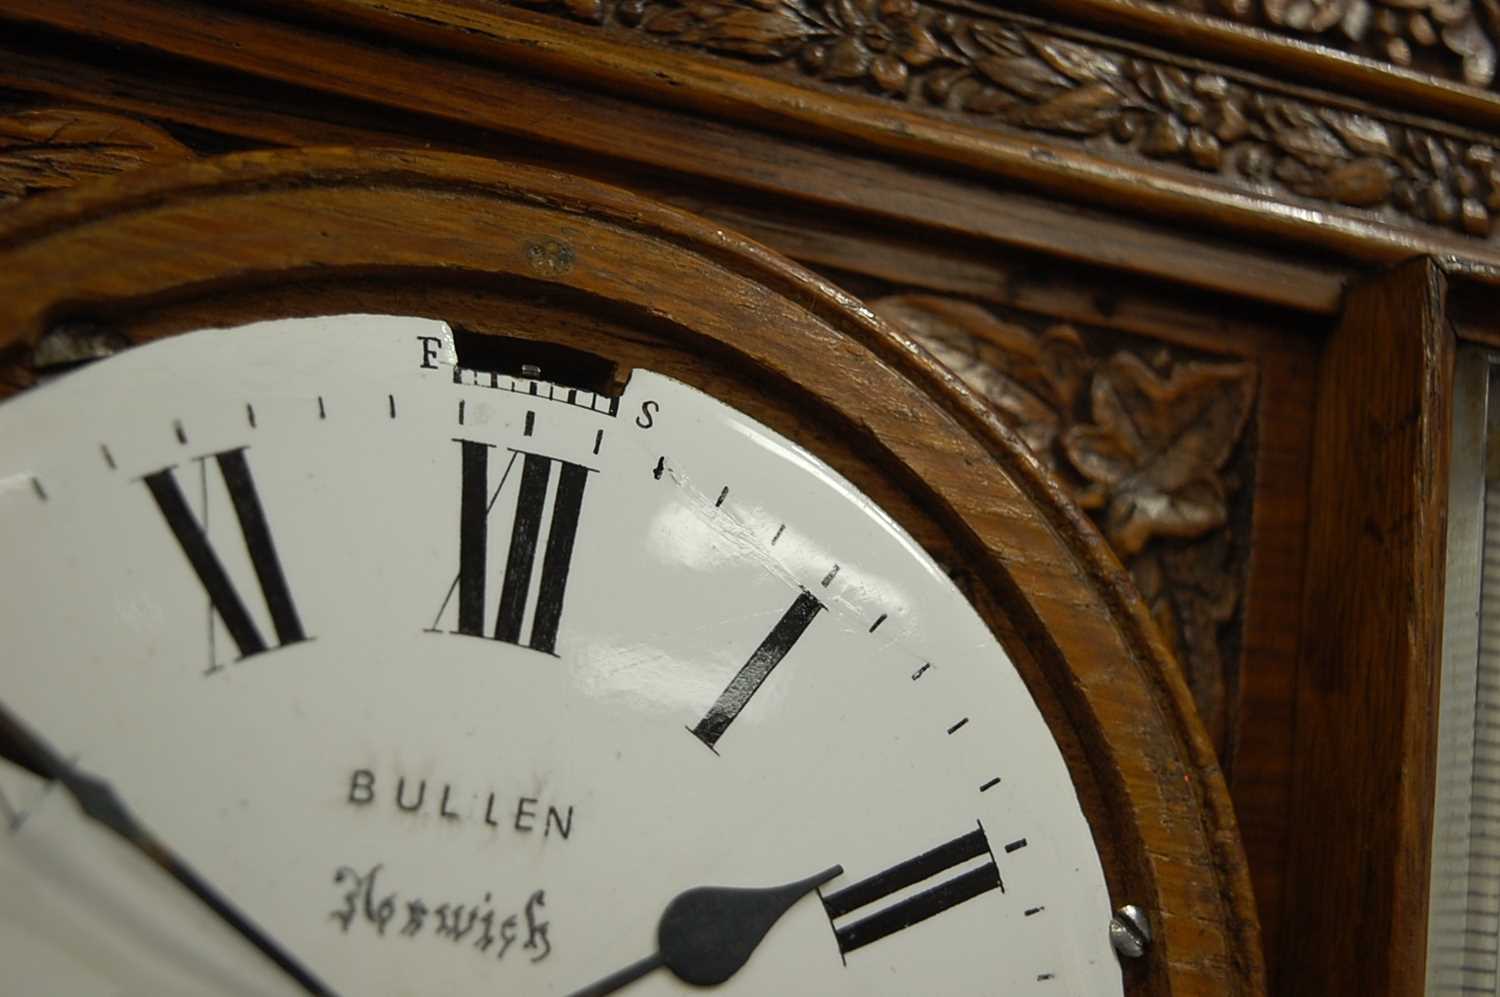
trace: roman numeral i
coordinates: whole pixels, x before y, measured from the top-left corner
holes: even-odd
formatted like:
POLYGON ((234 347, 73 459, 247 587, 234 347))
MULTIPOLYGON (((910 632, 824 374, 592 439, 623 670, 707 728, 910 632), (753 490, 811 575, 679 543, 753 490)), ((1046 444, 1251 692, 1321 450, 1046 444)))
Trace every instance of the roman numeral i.
POLYGON ((489 481, 489 458, 493 445, 460 438, 461 470, 459 522, 459 570, 429 630, 436 630, 456 592, 457 618, 454 632, 493 639, 554 654, 589 468, 540 454, 512 450, 504 471, 492 491, 489 481), (516 503, 493 628, 485 632, 490 512, 519 463, 520 469, 516 503), (547 526, 530 630, 522 637, 544 520, 547 526), (549 489, 556 469, 556 489, 549 489))
MULTIPOLYGON (((207 593, 212 606, 244 658, 270 649, 198 519, 191 512, 175 477, 173 466, 145 475, 142 479, 192 568, 207 593)), ((291 595, 249 467, 243 446, 211 455, 225 483, 276 637, 276 648, 307 639, 291 595)))
POLYGON ((716 753, 717 743, 778 665, 806 631, 824 605, 808 591, 802 590, 765 638, 760 643, 704 716, 691 730, 694 736, 716 753))

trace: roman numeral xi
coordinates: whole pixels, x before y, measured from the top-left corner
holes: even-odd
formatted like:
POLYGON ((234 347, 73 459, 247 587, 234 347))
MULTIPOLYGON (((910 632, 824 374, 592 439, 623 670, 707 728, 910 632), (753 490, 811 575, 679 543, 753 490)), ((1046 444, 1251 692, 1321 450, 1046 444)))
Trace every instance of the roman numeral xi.
POLYGON ((457 633, 486 637, 548 653, 554 653, 589 468, 543 455, 513 450, 498 483, 490 489, 489 468, 492 445, 468 440, 456 440, 461 449, 461 487, 459 517, 459 571, 430 629, 434 631, 457 591, 457 633), (520 470, 515 509, 493 627, 486 633, 486 619, 490 512, 519 462, 520 470), (548 524, 530 629, 522 636, 544 520, 548 524), (549 488, 556 470, 556 488, 549 488))
MULTIPOLYGON (((177 482, 173 466, 145 475, 142 479, 242 657, 248 657, 271 649, 207 536, 206 529, 192 513, 177 482)), ((292 598, 243 449, 237 448, 210 455, 222 475, 276 636, 276 648, 307 639, 292 598)))
POLYGON ((833 926, 841 956, 944 912, 964 902, 1003 885, 984 830, 979 828, 822 898, 824 908, 833 926), (945 877, 936 884, 881 909, 878 905, 900 891, 935 877, 945 877), (981 858, 985 860, 956 875, 947 875, 960 866, 981 858), (874 911, 848 920, 841 927, 839 922, 860 911, 874 911))

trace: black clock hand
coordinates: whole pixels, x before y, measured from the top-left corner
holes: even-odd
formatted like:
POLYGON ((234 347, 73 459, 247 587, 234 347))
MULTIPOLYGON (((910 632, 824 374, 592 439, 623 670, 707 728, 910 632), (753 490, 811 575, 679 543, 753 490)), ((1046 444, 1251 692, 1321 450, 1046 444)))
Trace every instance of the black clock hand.
POLYGON ((176 880, 232 928, 251 943, 309 994, 334 996, 332 991, 301 965, 135 819, 108 783, 85 773, 69 763, 38 734, 0 703, 0 755, 41 778, 59 783, 75 798, 84 814, 121 837, 176 880))
POLYGON ((658 924, 658 952, 570 995, 574 997, 605 997, 663 965, 684 982, 700 986, 716 985, 726 981, 742 968, 769 930, 793 904, 814 889, 843 873, 842 866, 835 866, 812 877, 781 886, 762 888, 699 887, 682 892, 669 903, 658 924))

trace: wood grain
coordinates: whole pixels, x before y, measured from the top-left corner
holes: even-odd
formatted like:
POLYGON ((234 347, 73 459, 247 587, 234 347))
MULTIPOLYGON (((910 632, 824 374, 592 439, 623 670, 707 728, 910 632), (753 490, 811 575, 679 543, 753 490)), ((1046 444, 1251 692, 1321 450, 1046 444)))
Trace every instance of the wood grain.
POLYGON ((116 178, 21 205, 0 222, 0 348, 20 352, 51 322, 84 316, 142 335, 165 334, 214 316, 227 321, 338 308, 351 300, 421 314, 442 314, 450 307, 493 328, 498 302, 538 321, 520 327, 631 361, 660 366, 791 432, 888 507, 936 555, 963 564, 972 579, 974 603, 1006 645, 1059 739, 1105 861, 1111 895, 1149 907, 1159 936, 1149 959, 1126 974, 1131 994, 1234 995, 1265 992, 1253 905, 1227 795, 1187 691, 1135 591, 1099 536, 990 408, 856 301, 805 271, 715 226, 615 190, 541 171, 434 153, 320 151, 241 155, 116 178), (530 247, 548 240, 565 242, 573 252, 570 269, 540 266, 530 247))
POLYGON ((1315 436, 1308 428, 1314 423, 1320 341, 1311 337, 1262 337, 1252 353, 1261 374, 1254 435, 1255 469, 1249 569, 1246 580, 1241 646, 1239 724, 1233 733, 1231 784, 1240 829, 1253 875, 1273 993, 1279 993, 1280 954, 1277 945, 1286 927, 1303 924, 1303 913, 1286 902, 1287 850, 1289 837, 1301 822, 1292 802, 1294 772, 1301 761, 1295 753, 1298 656, 1303 637, 1302 594, 1308 534, 1308 486, 1315 436))
MULTIPOLYGON (((762 73, 852 93, 862 93, 963 121, 971 127, 1044 134, 1126 163, 1144 160, 1218 178, 1229 185, 1275 190, 1282 199, 1303 198, 1323 206, 1368 209, 1402 222, 1418 221, 1483 238, 1491 233, 1490 189, 1500 184, 1488 138, 1433 124, 1401 124, 1382 107, 1347 107, 1236 76, 1223 67, 1184 64, 1155 51, 1113 44, 1013 17, 976 17, 959 8, 918 0, 865 4, 820 0, 779 0, 771 5, 735 0, 705 6, 686 0, 509 0, 516 5, 574 19, 624 40, 689 48, 751 63, 762 73)), ((463 22, 462 0, 432 3, 430 16, 463 22)), ((1405 23, 1424 23, 1426 12, 1409 12, 1405 23)))
POLYGON ((87 179, 191 157, 192 151, 163 131, 132 118, 73 108, 49 108, 21 112, 0 118, 0 206, 36 192, 69 187, 87 179))
POLYGON ((1072 205, 1008 184, 881 157, 855 157, 808 137, 765 134, 763 120, 739 125, 722 116, 678 113, 611 92, 559 85, 518 67, 373 43, 355 35, 269 22, 243 14, 177 2, 160 11, 138 2, 80 20, 81 29, 110 43, 126 43, 141 63, 127 63, 112 44, 79 52, 95 62, 48 59, 45 53, 58 37, 47 33, 9 51, 0 36, 0 83, 73 101, 84 101, 275 145, 412 145, 523 159, 642 190, 671 204, 713 200, 730 212, 778 198, 804 220, 856 214, 873 223, 904 230, 913 247, 940 245, 956 237, 1162 278, 1310 311, 1334 312, 1350 264, 1307 253, 1274 252, 1238 237, 1187 231, 1169 219, 1128 222, 1109 212, 1072 205), (197 81, 189 93, 163 84, 162 78, 191 73, 197 81))
MULTIPOLYGON (((1171 218, 1211 230, 1240 232, 1261 240, 1283 240, 1369 262, 1391 263, 1417 253, 1459 253, 1500 263, 1500 250, 1489 242, 1389 226, 1371 218, 1280 201, 1253 188, 1233 188, 1157 167, 1116 162, 1075 146, 982 130, 856 96, 817 92, 693 55, 624 45, 540 15, 502 10, 487 4, 365 3, 320 0, 315 10, 343 25, 342 34, 375 35, 576 82, 660 104, 826 143, 858 147, 871 156, 917 158, 940 168, 1020 184, 1072 200, 1171 218)), ((37 0, 13 0, 8 16, 116 42, 157 45, 182 54, 318 89, 336 88, 403 107, 436 108, 464 95, 457 64, 443 88, 415 89, 404 82, 432 71, 427 59, 401 72, 402 56, 390 46, 364 46, 365 52, 344 58, 316 54, 313 33, 209 8, 104 0, 82 11, 37 0), (267 43, 278 31, 292 35, 296 42, 267 43), (327 65, 340 65, 340 74, 327 73, 327 65), (371 56, 381 67, 370 72, 371 56)), ((494 97, 472 104, 468 117, 486 120, 500 112, 494 97)), ((324 37, 324 46, 352 46, 324 37)), ((313 5, 296 8, 303 16, 313 5)))
MULTIPOLYGON (((969 19, 957 8, 926 8, 915 0, 865 8, 796 0, 766 6, 681 5, 679 0, 610 0, 584 4, 524 0, 525 6, 553 9, 577 17, 579 6, 599 11, 581 19, 611 27, 598 41, 613 57, 570 69, 568 75, 597 78, 608 71, 613 86, 648 87, 654 101, 670 100, 660 67, 647 76, 631 69, 638 60, 656 62, 649 51, 630 51, 626 43, 681 38, 702 51, 746 60, 761 68, 784 66, 850 92, 881 95, 898 102, 876 117, 833 97, 780 101, 774 86, 734 86, 735 95, 755 93, 763 112, 800 129, 839 128, 838 134, 936 159, 955 154, 974 167, 981 147, 988 165, 1028 180, 1036 179, 1003 153, 994 118, 1048 147, 1050 172, 1069 172, 1076 185, 1098 178, 1074 152, 1114 162, 1129 177, 1138 197, 1149 196, 1196 171, 1219 175, 1214 187, 1258 194, 1280 187, 1278 201, 1295 201, 1292 193, 1319 203, 1323 229, 1360 215, 1348 208, 1381 205, 1386 220, 1418 220, 1488 237, 1489 158, 1471 172, 1465 157, 1493 155, 1489 136, 1427 122, 1414 128, 1360 101, 1333 101, 1258 80, 1242 82, 1230 68, 1160 60, 1150 49, 1112 49, 1087 36, 1059 36, 1034 23, 969 19), (1481 194, 1462 207, 1450 188, 1465 172, 1481 194), (862 40, 889 39, 879 54, 862 40), (1430 203, 1413 191, 1444 192, 1430 203), (1156 168, 1165 162, 1187 167, 1187 172, 1156 168), (921 115, 927 105, 948 113, 921 115), (822 104, 830 114, 808 114, 822 104)), ((464 48, 525 60, 527 50, 545 51, 553 67, 565 61, 578 40, 555 45, 544 24, 503 16, 481 0, 316 0, 321 10, 364 27, 412 33, 459 29, 464 48)), ((698 107, 735 74, 702 64, 676 82, 675 93, 691 92, 698 107)), ((725 100, 712 106, 717 113, 743 114, 725 100)), ((1197 200, 1215 197, 1201 189, 1197 200)))
POLYGON ((1453 336, 1443 316, 1444 277, 1430 261, 1415 261, 1356 288, 1321 361, 1304 596, 1304 637, 1298 685, 1294 811, 1285 902, 1298 916, 1283 925, 1279 986, 1288 995, 1364 994, 1415 995, 1423 993, 1442 607, 1453 336))

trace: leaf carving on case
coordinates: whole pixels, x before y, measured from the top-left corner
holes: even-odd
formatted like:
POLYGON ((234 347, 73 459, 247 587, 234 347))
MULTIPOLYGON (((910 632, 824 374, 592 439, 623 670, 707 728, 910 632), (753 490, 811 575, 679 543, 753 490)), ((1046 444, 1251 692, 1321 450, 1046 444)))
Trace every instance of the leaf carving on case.
POLYGON ((1093 424, 1073 425, 1061 439, 1072 466, 1090 482, 1075 494, 1081 506, 1095 512, 1113 546, 1124 558, 1139 554, 1154 536, 1195 538, 1224 525, 1227 520, 1226 490, 1220 474, 1240 438, 1253 401, 1254 373, 1249 364, 1177 363, 1164 378, 1135 355, 1124 351, 1116 353, 1097 369, 1091 387, 1093 424))
MULTIPOLYGON (((1253 87, 1224 74, 1190 69, 1073 40, 1009 21, 971 16, 917 0, 510 0, 519 5, 550 10, 590 23, 634 29, 654 39, 766 65, 771 71, 791 71, 822 82, 1017 129, 1060 136, 1110 155, 1132 154, 1219 177, 1255 191, 1362 209, 1488 238, 1500 200, 1500 162, 1489 136, 1421 129, 1253 87)), ((1466 5, 1470 0, 1378 0, 1386 10, 1415 5, 1435 17, 1439 4, 1466 5)), ((1320 0, 1260 0, 1285 5, 1287 19, 1320 0)))
POLYGON ((1182 664, 1202 717, 1224 760, 1234 720, 1235 663, 1225 649, 1238 607, 1244 544, 1236 535, 1243 524, 1230 515, 1231 498, 1244 484, 1232 469, 1254 406, 1257 377, 1252 363, 1174 359, 1166 349, 1155 350, 1149 361, 1126 349, 1115 349, 1101 359, 1094 354, 1108 349, 1100 333, 1089 333, 1096 351, 1075 326, 1059 322, 1038 333, 967 301, 914 293, 875 300, 873 310, 908 333, 992 404, 1091 515, 1136 581, 1157 624, 1182 664))
POLYGON ((997 408, 1037 456, 1055 471, 1055 444, 1063 425, 1064 413, 1070 412, 1086 383, 1092 363, 1077 332, 1068 325, 1055 325, 1039 336, 1018 325, 1002 321, 983 308, 965 301, 929 296, 910 295, 883 298, 872 305, 875 311, 913 336, 936 357, 997 408))
POLYGON ((1158 627, 1184 665, 1186 677, 1201 716, 1218 749, 1222 765, 1231 763, 1229 737, 1237 722, 1239 704, 1231 698, 1230 688, 1236 681, 1238 667, 1220 638, 1235 620, 1239 597, 1238 569, 1233 559, 1230 530, 1221 529, 1209 533, 1205 539, 1172 548, 1165 544, 1152 545, 1130 562, 1131 573, 1158 627))
POLYGON ((155 163, 191 158, 194 153, 160 129, 132 119, 86 110, 52 108, 24 111, 0 118, 0 205, 46 190, 70 187, 91 178, 129 171, 155 163))

